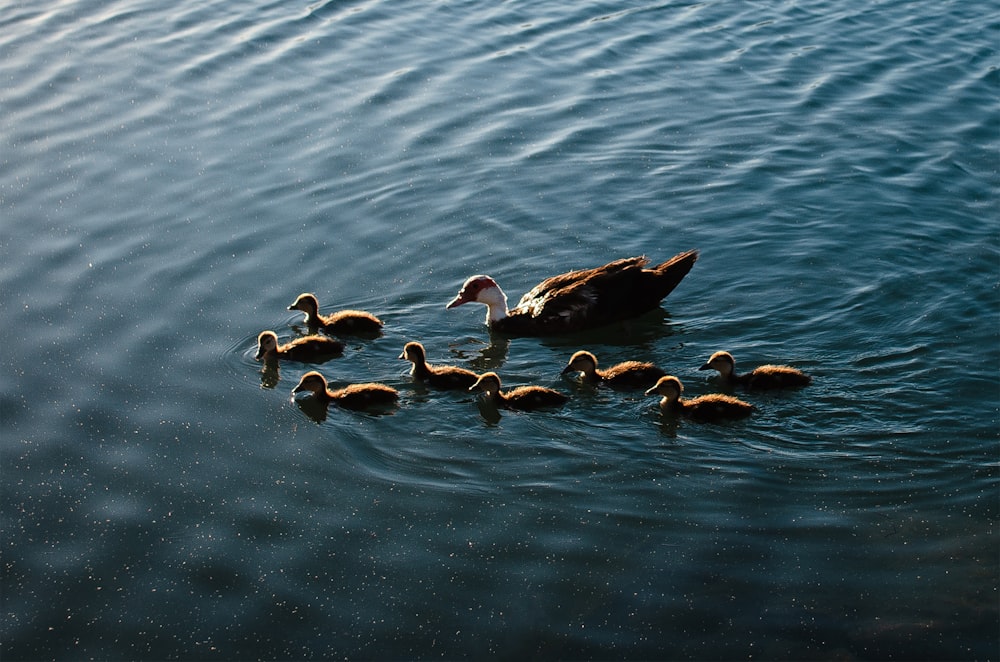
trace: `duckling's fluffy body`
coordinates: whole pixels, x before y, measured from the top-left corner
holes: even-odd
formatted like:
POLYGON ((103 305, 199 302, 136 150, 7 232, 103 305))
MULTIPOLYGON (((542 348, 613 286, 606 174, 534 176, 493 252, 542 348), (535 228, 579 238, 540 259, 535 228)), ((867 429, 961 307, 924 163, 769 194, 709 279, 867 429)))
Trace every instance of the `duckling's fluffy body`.
POLYGON ((418 342, 408 342, 398 358, 404 360, 409 360, 413 364, 410 373, 414 378, 440 389, 469 389, 478 379, 476 373, 460 367, 452 366, 432 366, 426 362, 426 353, 424 347, 418 342))
POLYGON ((279 345, 276 333, 272 331, 264 331, 258 335, 258 349, 254 359, 259 360, 272 361, 280 359, 304 362, 320 362, 339 355, 343 352, 344 344, 334 339, 317 335, 312 335, 298 338, 284 345, 279 345))
POLYGON ((810 376, 795 368, 783 365, 766 365, 760 366, 745 374, 737 374, 735 367, 735 360, 730 353, 723 351, 714 353, 705 364, 701 366, 700 370, 717 370, 722 381, 729 386, 742 386, 748 389, 774 389, 806 386, 812 381, 810 376))
POLYGON ((496 405, 505 407, 509 409, 526 410, 563 405, 569 399, 566 395, 555 390, 539 386, 520 386, 505 392, 501 391, 501 382, 497 374, 493 372, 488 372, 479 376, 477 380, 468 390, 481 390, 488 399, 496 405))
POLYGON ((578 372, 583 374, 583 380, 592 383, 604 383, 612 387, 629 389, 648 388, 667 373, 651 363, 632 361, 621 362, 606 369, 598 368, 597 357, 588 351, 575 352, 561 374, 578 372))
POLYGON ((353 310, 344 310, 325 316, 319 313, 319 306, 317 298, 312 293, 301 293, 287 310, 299 310, 305 314, 305 321, 310 329, 321 329, 329 333, 340 335, 376 335, 381 333, 383 323, 375 316, 365 311, 353 310))
POLYGON ((328 404, 332 402, 344 408, 357 410, 394 405, 398 400, 398 391, 384 384, 370 383, 352 384, 336 390, 330 390, 327 381, 323 375, 317 371, 311 371, 302 376, 298 384, 292 390, 293 395, 300 392, 307 391, 311 392, 315 398, 328 404))
POLYGON ((678 378, 669 375, 660 378, 654 386, 646 391, 646 395, 662 395, 659 406, 663 412, 675 412, 699 422, 713 422, 747 417, 753 412, 753 406, 732 396, 721 394, 707 394, 688 400, 682 399, 683 385, 678 378))

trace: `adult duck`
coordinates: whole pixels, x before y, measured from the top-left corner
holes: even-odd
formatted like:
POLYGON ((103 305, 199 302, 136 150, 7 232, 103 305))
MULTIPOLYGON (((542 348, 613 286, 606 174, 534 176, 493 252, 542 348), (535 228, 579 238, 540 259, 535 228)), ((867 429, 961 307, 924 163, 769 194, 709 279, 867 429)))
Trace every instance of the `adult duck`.
POLYGON ((425 350, 422 344, 418 342, 407 342, 398 359, 411 361, 412 365, 410 373, 415 379, 440 389, 467 389, 478 380, 478 376, 475 372, 456 366, 433 366, 427 363, 425 350))
POLYGON ((720 351, 714 353, 698 370, 717 370, 723 383, 730 387, 738 385, 750 389, 774 389, 806 386, 811 383, 811 376, 793 367, 782 365, 766 365, 760 366, 745 374, 737 374, 733 356, 728 352, 720 351))
POLYGON ((330 390, 326 379, 319 371, 310 371, 303 375, 292 391, 293 396, 298 393, 308 391, 316 401, 327 404, 334 403, 347 409, 358 410, 395 405, 398 401, 398 392, 393 388, 383 384, 373 383, 352 384, 336 390, 330 390))
POLYGON ((486 372, 478 377, 477 382, 470 387, 469 391, 482 391, 487 399, 496 406, 519 410, 531 410, 546 407, 558 406, 563 404, 569 399, 566 395, 555 390, 539 386, 520 386, 503 393, 501 389, 501 382, 499 376, 493 372, 486 372))
POLYGON ((318 301, 313 293, 301 293, 292 304, 288 306, 288 310, 297 310, 303 312, 305 316, 305 322, 312 332, 321 329, 326 332, 336 335, 351 335, 376 336, 380 334, 383 326, 382 321, 369 312, 357 310, 342 310, 326 316, 320 314, 318 301))
POLYGON ((677 377, 668 375, 660 378, 654 386, 646 391, 646 396, 655 395, 662 396, 658 406, 664 413, 677 413, 699 422, 716 422, 747 417, 753 412, 753 406, 732 396, 721 394, 707 394, 688 400, 682 399, 683 385, 677 377))
POLYGON ((563 370, 561 374, 582 373, 584 382, 595 384, 602 383, 612 387, 629 389, 648 388, 652 385, 661 377, 666 375, 665 371, 651 363, 635 361, 628 361, 616 364, 606 369, 600 369, 595 355, 588 351, 579 351, 573 354, 567 366, 563 370))
POLYGON ((472 302, 482 303, 488 307, 486 321, 490 329, 506 334, 536 336, 575 332, 605 325, 634 317, 653 309, 678 285, 697 260, 698 252, 691 249, 655 267, 645 268, 649 261, 645 256, 621 259, 597 268, 573 271, 544 280, 524 295, 514 309, 508 310, 506 296, 494 279, 485 275, 476 275, 466 280, 457 296, 446 305, 448 309, 472 302))
POLYGON ((302 362, 322 362, 342 354, 344 346, 342 342, 324 336, 312 335, 298 338, 284 345, 279 345, 276 333, 272 331, 262 331, 258 337, 258 348, 254 359, 267 361, 290 360, 302 362))

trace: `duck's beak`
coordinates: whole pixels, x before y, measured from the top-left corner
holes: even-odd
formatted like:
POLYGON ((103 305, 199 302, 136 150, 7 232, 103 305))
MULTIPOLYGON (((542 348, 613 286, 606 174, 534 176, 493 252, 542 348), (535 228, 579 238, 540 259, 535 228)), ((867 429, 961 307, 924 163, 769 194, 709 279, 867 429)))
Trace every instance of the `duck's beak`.
POLYGON ((397 358, 400 359, 404 359, 406 358, 405 354, 405 350, 404 352, 400 354, 397 358))
POLYGON ((713 365, 712 367, 710 363, 706 363, 700 367, 699 370, 703 371, 705 370, 709 370, 713 369, 713 365))
POLYGON ((645 395, 648 396, 657 394, 657 390, 656 386, 654 386, 645 391, 645 395))
POLYGON ((264 351, 263 348, 259 347, 257 352, 255 356, 255 360, 261 360, 262 356, 264 355, 264 351))
POLYGON ((561 372, 562 376, 576 371, 571 365, 567 365, 561 372))
POLYGON ((304 390, 301 384, 297 384, 292 390, 293 395, 298 393, 304 390))
POLYGON ((466 296, 463 290, 453 299, 446 305, 446 309, 451 309, 458 306, 462 305, 471 301, 471 299, 466 296))

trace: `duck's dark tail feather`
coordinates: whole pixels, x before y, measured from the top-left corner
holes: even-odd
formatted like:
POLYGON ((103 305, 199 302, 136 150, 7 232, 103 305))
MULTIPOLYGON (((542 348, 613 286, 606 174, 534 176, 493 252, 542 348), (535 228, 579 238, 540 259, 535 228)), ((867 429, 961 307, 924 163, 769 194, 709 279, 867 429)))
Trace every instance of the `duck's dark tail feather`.
POLYGON ((689 250, 676 256, 652 269, 656 274, 658 295, 661 300, 671 293, 689 272, 698 258, 698 250, 689 250))

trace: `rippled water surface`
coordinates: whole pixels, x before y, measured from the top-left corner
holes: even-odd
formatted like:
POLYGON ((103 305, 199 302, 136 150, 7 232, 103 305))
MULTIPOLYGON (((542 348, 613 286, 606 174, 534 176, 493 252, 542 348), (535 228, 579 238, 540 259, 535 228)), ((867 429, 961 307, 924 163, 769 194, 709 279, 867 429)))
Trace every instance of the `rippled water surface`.
POLYGON ((1000 479, 1000 179, 1000 6, 995 2, 602 3, 548 2, 119 2, 19 2, 0 10, 0 288, 5 334, 0 387, 2 659, 502 658, 645 659, 998 659, 1000 479), (662 308, 629 323, 552 340, 490 337, 479 306, 443 309, 468 275, 491 273, 513 299, 546 276, 640 253, 660 261, 691 247, 702 257, 662 308), (732 350, 742 367, 789 362, 815 376, 807 389, 744 396, 758 408, 750 419, 715 426, 665 417, 641 394, 583 387, 559 374, 570 354, 586 347, 605 365, 630 359, 654 361, 684 381, 689 397, 718 389, 698 368, 716 349, 732 350), (325 311, 362 307, 386 321, 380 339, 348 339, 345 355, 319 367, 334 384, 376 380, 400 389, 399 410, 382 417, 333 409, 318 423, 290 391, 310 365, 289 362, 267 375, 253 357, 258 332, 272 328, 285 341, 301 332, 301 316, 285 309, 303 290, 316 292, 325 311), (397 354, 410 339, 423 342, 432 361, 500 372, 506 385, 542 384, 572 395, 561 410, 494 415, 472 396, 415 387, 397 354))

